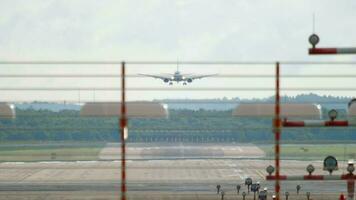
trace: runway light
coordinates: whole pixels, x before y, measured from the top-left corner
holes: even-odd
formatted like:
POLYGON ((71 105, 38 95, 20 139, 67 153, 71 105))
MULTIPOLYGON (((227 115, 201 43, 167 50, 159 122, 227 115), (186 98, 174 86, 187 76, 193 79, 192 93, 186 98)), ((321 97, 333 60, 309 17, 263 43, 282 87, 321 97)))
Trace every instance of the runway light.
POLYGON ((128 128, 126 127, 124 127, 124 140, 127 140, 128 136, 128 128))
POLYGON ((267 198, 267 188, 264 189, 266 190, 260 191, 258 196, 260 200, 266 200, 267 198))
POLYGON ((355 172, 354 161, 353 160, 349 160, 348 162, 347 171, 351 174, 353 174, 354 170, 355 172))
POLYGON ((329 117, 331 121, 333 121, 337 118, 338 114, 338 112, 334 109, 333 109, 329 111, 328 114, 329 117))
POLYGON ((306 169, 310 176, 311 175, 313 175, 311 174, 315 171, 315 167, 311 164, 309 164, 306 169))
POLYGON ((308 200, 310 199, 310 194, 311 196, 310 192, 307 192, 306 195, 308 200))
POLYGON ((238 195, 241 188, 241 185, 238 184, 236 187, 237 191, 237 193, 238 195))
POLYGON ((266 172, 270 175, 272 175, 272 174, 274 171, 275 170, 273 166, 271 165, 270 165, 266 168, 266 172))
POLYGON ((322 168, 326 171, 330 171, 329 172, 331 175, 334 170, 338 170, 338 163, 335 157, 331 156, 327 156, 324 160, 323 165, 325 166, 322 168))
POLYGON ((246 178, 245 181, 245 185, 246 185, 250 186, 252 183, 252 179, 250 178, 246 178))
POLYGON ((301 186, 299 185, 296 186, 297 194, 298 195, 301 188, 301 186))
POLYGON ((319 43, 320 39, 318 35, 314 34, 312 34, 309 38, 309 43, 313 46, 311 47, 315 48, 315 46, 319 43))

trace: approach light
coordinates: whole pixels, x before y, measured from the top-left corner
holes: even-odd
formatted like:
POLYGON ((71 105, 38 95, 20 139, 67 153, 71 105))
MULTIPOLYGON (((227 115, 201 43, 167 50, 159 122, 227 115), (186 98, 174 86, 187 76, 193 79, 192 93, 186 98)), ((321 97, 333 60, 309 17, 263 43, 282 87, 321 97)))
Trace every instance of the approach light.
POLYGON ((334 170, 338 170, 338 163, 335 157, 331 156, 327 156, 324 160, 323 166, 324 164, 323 170, 328 171, 329 171, 329 172, 331 175, 334 170))
POLYGON ((257 192, 258 188, 257 184, 255 183, 256 184, 252 184, 251 187, 251 191, 253 192, 257 192))
POLYGON ((272 175, 273 171, 274 173, 275 168, 271 165, 270 165, 266 168, 266 172, 270 175, 272 175))
POLYGON ((252 179, 250 178, 246 178, 245 181, 245 185, 246 185, 250 186, 252 183, 252 179))
POLYGON ((260 191, 258 197, 259 195, 259 199, 263 200, 267 199, 267 190, 263 190, 265 191, 260 191))
POLYGON ((315 167, 311 164, 309 164, 306 169, 310 176, 311 175, 313 175, 311 174, 315 171, 315 167))
POLYGON ((353 160, 349 160, 351 161, 348 161, 347 171, 351 174, 353 174, 353 173, 355 170, 354 164, 353 160))
POLYGON ((297 194, 299 194, 299 192, 301 188, 301 187, 302 186, 298 185, 296 186, 297 194))
POLYGON ((306 192, 307 199, 309 200, 310 198, 311 193, 310 192, 306 192))
POLYGON ((315 48, 315 46, 319 43, 320 39, 318 35, 314 34, 312 34, 309 38, 309 43, 313 46, 311 47, 315 48))
POLYGON ((338 112, 334 109, 333 109, 329 111, 328 114, 329 117, 331 121, 333 121, 337 118, 338 114, 338 112))
POLYGON ((124 140, 127 140, 128 136, 128 129, 126 125, 124 128, 124 140))

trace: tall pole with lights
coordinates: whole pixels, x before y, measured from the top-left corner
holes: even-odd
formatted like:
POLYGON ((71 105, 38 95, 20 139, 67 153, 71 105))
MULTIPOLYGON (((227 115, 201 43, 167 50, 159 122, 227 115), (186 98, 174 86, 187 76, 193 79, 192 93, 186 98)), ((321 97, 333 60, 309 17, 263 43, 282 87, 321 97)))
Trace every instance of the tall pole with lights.
MULTIPOLYGON (((320 39, 318 35, 314 33, 309 38, 309 42, 312 46, 313 47, 309 49, 309 55, 321 55, 340 54, 356 54, 356 49, 355 47, 341 48, 318 48, 315 46, 319 43, 320 39)), ((348 188, 349 194, 348 199, 354 199, 354 195, 355 179, 349 179, 348 182, 348 188)), ((345 123, 336 124, 332 123, 331 126, 335 126, 339 125, 340 126, 347 126, 351 125, 347 122, 343 122, 345 123)), ((326 123, 323 125, 330 126, 330 124, 326 123)))
POLYGON ((316 34, 312 34, 309 38, 309 42, 312 46, 312 48, 309 48, 309 55, 319 55, 338 54, 356 54, 356 49, 355 47, 339 48, 334 48, 336 47, 330 48, 317 48, 316 46, 320 41, 320 39, 318 35, 316 34))

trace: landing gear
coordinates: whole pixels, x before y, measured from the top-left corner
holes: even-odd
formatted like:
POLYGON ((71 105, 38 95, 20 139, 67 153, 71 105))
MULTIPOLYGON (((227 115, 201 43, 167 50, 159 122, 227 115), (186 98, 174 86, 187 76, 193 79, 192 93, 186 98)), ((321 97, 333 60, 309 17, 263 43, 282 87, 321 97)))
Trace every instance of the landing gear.
POLYGON ((187 85, 186 81, 185 83, 184 81, 183 85, 187 85))
POLYGON ((169 85, 173 85, 173 82, 169 82, 169 85))

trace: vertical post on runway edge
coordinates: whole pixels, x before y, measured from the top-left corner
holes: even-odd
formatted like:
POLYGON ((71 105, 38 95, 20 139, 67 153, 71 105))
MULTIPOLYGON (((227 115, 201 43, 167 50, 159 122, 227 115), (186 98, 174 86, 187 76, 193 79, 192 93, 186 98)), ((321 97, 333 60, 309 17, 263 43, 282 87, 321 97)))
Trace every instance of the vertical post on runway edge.
POLYGON ((122 62, 121 69, 121 113, 120 124, 121 136, 120 134, 121 142, 121 200, 126 200, 126 154, 125 135, 125 128, 127 128, 126 106, 126 96, 125 89, 126 91, 125 82, 125 62, 122 62))
POLYGON ((275 177, 276 177, 275 182, 275 190, 276 200, 280 200, 280 138, 281 130, 280 109, 280 66, 279 62, 276 63, 275 86, 275 92, 276 90, 275 99, 275 117, 273 121, 273 128, 275 136, 275 170, 276 168, 275 177))

